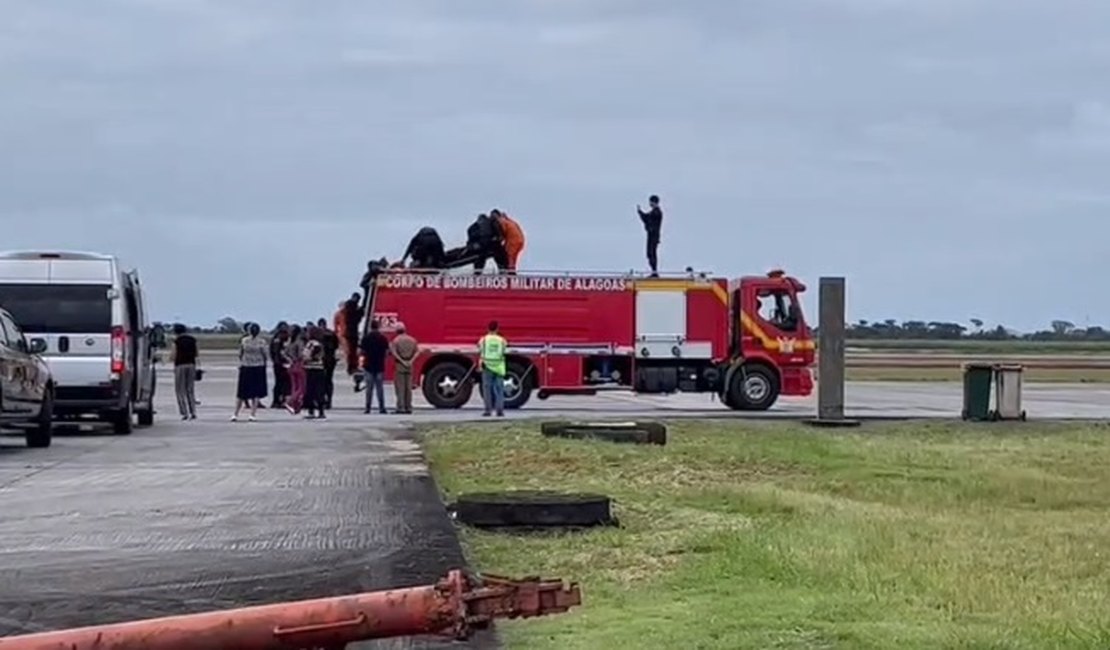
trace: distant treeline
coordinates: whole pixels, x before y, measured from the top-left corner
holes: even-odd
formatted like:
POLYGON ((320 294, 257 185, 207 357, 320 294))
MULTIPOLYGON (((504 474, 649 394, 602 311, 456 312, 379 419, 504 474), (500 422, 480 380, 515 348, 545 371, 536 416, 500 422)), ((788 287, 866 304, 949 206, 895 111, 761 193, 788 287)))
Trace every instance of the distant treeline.
MULTIPOLYGON (((1016 331, 1000 325, 990 328, 978 319, 973 319, 966 325, 960 323, 936 321, 898 321, 893 318, 881 321, 860 320, 846 327, 847 338, 853 340, 923 340, 954 341, 959 340, 982 341, 1091 342, 1110 342, 1110 331, 1100 326, 1078 327, 1071 322, 1060 320, 1053 321, 1047 329, 1026 333, 1016 331)), ((242 332, 246 321, 225 317, 211 327, 189 326, 190 332, 212 334, 236 334, 242 332)), ((262 324, 265 331, 273 325, 262 324)))
POLYGON ((1053 321, 1048 329, 1025 333, 1019 332, 1000 325, 990 328, 985 327, 982 321, 973 318, 966 326, 959 323, 935 321, 898 321, 893 318, 882 321, 860 320, 846 328, 847 339, 856 340, 935 340, 1024 341, 1068 342, 1110 341, 1110 331, 1100 326, 1078 327, 1071 322, 1060 320, 1053 321))

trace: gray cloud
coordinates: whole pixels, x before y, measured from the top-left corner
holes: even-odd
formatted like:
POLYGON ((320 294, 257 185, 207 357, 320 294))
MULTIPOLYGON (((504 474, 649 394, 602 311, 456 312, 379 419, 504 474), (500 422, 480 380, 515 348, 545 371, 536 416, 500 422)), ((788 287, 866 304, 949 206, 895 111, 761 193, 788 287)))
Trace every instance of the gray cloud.
POLYGON ((522 219, 530 237, 524 263, 535 268, 624 269, 641 266, 642 240, 632 207, 652 191, 663 195, 667 216, 662 258, 674 269, 689 264, 736 276, 782 265, 814 283, 820 274, 845 274, 853 317, 982 318, 1030 328, 1057 317, 1110 322, 1110 304, 1079 282, 1060 285, 1060 268, 1080 279, 1108 274, 1105 171, 1110 165, 1110 93, 1104 85, 1110 4, 1078 0, 812 0, 672 3, 659 0, 568 0, 356 2, 149 0, 24 2, 6 2, 0 31, 0 216, 8 247, 79 247, 117 252, 142 267, 160 315, 210 321, 226 313, 261 319, 322 313, 349 291, 367 257, 399 253, 411 232, 428 222, 456 241, 473 214, 501 204, 522 219))

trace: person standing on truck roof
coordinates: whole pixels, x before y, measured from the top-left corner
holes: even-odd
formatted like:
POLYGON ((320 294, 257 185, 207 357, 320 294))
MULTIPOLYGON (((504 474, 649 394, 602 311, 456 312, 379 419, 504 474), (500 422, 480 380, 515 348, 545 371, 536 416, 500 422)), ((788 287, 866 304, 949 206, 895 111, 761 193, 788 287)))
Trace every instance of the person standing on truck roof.
POLYGON ((387 411, 384 399, 384 375, 386 359, 390 348, 390 343, 386 337, 380 330, 380 322, 375 319, 370 324, 370 329, 362 339, 360 343, 366 387, 365 405, 364 414, 370 414, 373 408, 373 402, 376 394, 380 413, 386 415, 387 411))
POLYGON ((173 326, 174 339, 173 344, 174 383, 177 402, 182 420, 196 420, 196 407, 195 384, 199 352, 196 338, 189 334, 183 324, 178 323, 173 326))
POLYGON ((498 333, 499 327, 497 320, 489 323, 487 334, 478 341, 479 357, 479 362, 482 372, 481 378, 484 409, 483 416, 491 416, 491 409, 495 409, 498 417, 504 417, 504 379, 507 371, 505 358, 507 345, 506 340, 498 333))
POLYGON ((511 274, 516 272, 518 260, 525 244, 525 237, 522 229, 518 222, 505 213, 496 208, 490 212, 490 217, 494 220, 498 227, 502 238, 504 254, 503 261, 505 265, 499 267, 501 271, 506 271, 511 274))
POLYGON ((420 352, 419 345, 416 339, 408 334, 403 323, 397 323, 395 327, 396 335, 390 345, 389 351, 395 362, 394 381, 396 404, 396 414, 412 414, 413 362, 420 352))
POLYGON ((647 238, 646 247, 647 260, 651 269, 651 277, 658 277, 658 266, 657 251, 661 238, 661 229, 663 217, 663 213, 659 205, 660 200, 657 195, 651 195, 649 199, 649 210, 645 213, 638 204, 637 211, 645 229, 647 238))
POLYGON ((340 342, 338 335, 327 327, 327 320, 321 317, 316 324, 320 334, 320 339, 324 349, 324 404, 328 410, 332 409, 332 403, 334 392, 334 373, 337 367, 340 342))
POLYGON ((260 335, 261 329, 257 323, 249 323, 248 334, 241 340, 239 350, 239 364, 236 407, 230 421, 237 421, 239 414, 244 406, 249 406, 250 410, 249 421, 255 421, 259 403, 268 394, 266 371, 269 347, 268 341, 260 335))

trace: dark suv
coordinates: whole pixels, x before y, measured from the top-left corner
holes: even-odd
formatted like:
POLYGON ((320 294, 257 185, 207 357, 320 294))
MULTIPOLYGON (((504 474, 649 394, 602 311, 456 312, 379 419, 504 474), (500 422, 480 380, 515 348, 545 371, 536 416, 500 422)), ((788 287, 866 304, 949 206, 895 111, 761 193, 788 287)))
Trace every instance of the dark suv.
POLYGON ((8 312, 0 308, 0 426, 16 425, 25 428, 25 439, 29 447, 45 448, 51 445, 54 396, 53 381, 48 366, 38 355, 46 349, 46 341, 40 338, 34 339, 29 343, 8 312))

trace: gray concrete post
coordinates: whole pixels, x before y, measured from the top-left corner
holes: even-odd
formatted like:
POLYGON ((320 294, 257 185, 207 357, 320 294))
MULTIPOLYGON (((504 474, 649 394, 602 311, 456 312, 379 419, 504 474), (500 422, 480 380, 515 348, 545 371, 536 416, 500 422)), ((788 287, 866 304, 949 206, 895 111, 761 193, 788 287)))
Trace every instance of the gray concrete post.
POLYGON ((821 277, 819 281, 819 311, 818 374, 818 420, 840 420, 844 419, 845 371, 845 279, 841 277, 821 277))

